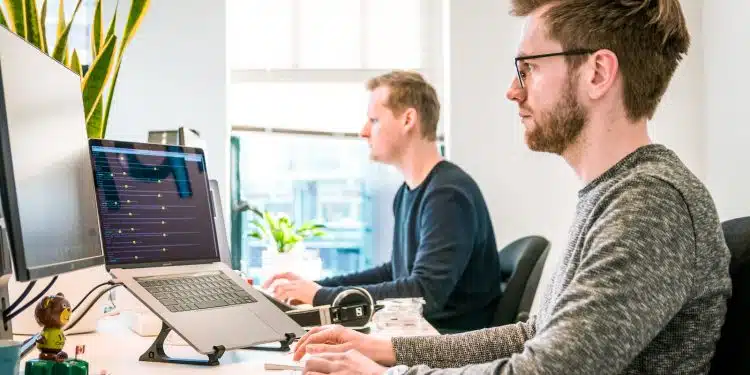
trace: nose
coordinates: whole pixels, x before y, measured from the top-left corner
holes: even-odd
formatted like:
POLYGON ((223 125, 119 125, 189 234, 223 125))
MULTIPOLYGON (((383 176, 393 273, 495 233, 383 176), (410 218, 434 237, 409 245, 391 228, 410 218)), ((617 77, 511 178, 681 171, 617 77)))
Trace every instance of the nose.
POLYGON ((520 82, 516 76, 512 81, 510 86, 506 94, 506 98, 509 100, 519 102, 525 101, 526 93, 525 89, 521 87, 520 82))
POLYGON ((360 136, 363 138, 369 138, 370 136, 370 129, 371 127, 369 119, 363 126, 360 132, 360 136))

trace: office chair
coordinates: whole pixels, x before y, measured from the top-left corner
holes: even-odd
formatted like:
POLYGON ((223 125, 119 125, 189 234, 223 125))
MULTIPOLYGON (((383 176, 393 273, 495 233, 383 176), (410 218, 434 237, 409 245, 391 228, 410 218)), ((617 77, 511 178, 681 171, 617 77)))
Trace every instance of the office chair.
POLYGON ((728 303, 728 310, 712 363, 709 375, 730 373, 745 374, 750 374, 750 359, 746 358, 750 350, 750 325, 747 321, 747 317, 750 316, 750 217, 742 217, 723 222, 722 227, 727 244, 731 254, 730 271, 732 282, 732 295, 728 303))
POLYGON ((497 326, 524 321, 528 318, 533 300, 550 246, 550 242, 546 238, 539 236, 528 236, 517 239, 499 251, 501 275, 501 289, 503 293, 499 299, 492 325, 497 326))

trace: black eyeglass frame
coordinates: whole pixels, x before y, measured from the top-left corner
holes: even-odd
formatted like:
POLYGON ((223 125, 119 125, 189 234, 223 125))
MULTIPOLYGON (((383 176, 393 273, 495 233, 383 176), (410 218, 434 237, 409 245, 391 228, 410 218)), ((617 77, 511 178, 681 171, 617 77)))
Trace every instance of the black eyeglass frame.
POLYGON ((558 56, 569 56, 590 54, 596 52, 596 50, 590 49, 574 49, 572 50, 564 51, 552 53, 541 54, 535 55, 531 55, 519 56, 514 58, 514 64, 516 69, 519 82, 521 88, 524 88, 524 81, 521 74, 518 62, 520 61, 558 56))

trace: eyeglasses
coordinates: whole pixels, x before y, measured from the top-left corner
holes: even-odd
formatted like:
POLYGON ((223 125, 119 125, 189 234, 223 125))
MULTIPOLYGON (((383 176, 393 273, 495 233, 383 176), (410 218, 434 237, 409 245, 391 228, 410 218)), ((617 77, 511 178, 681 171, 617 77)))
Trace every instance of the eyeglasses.
POLYGON ((519 81, 521 88, 524 88, 524 81, 526 77, 527 71, 523 71, 519 66, 519 62, 526 60, 543 58, 557 56, 565 56, 580 55, 589 54, 594 52, 597 50, 585 49, 573 49, 575 50, 564 51, 555 53, 551 53, 535 55, 520 56, 515 58, 514 61, 519 81))

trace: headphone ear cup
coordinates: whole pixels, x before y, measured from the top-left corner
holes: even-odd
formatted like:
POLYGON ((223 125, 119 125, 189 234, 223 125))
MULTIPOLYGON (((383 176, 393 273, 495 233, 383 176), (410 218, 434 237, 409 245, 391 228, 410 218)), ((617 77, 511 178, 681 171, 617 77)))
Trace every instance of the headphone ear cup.
POLYGON ((350 287, 338 294, 331 305, 335 307, 340 306, 345 306, 359 304, 363 304, 367 305, 367 312, 365 324, 372 319, 374 312, 375 305, 374 300, 369 292, 365 289, 361 287, 350 287))

